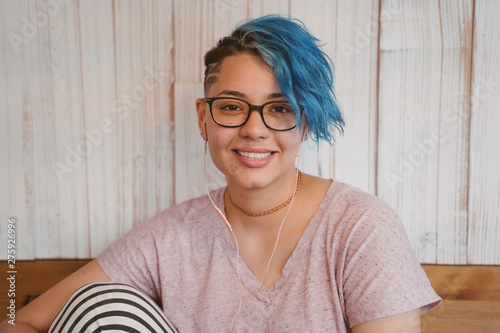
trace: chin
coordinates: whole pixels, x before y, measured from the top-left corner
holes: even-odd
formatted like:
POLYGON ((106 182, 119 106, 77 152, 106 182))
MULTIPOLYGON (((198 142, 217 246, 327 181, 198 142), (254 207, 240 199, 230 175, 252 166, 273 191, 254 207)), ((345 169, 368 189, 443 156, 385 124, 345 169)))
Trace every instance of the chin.
POLYGON ((226 174, 226 178, 228 185, 234 185, 248 190, 265 188, 278 178, 272 171, 264 169, 250 169, 248 170, 242 170, 238 172, 234 175, 230 175, 226 174))

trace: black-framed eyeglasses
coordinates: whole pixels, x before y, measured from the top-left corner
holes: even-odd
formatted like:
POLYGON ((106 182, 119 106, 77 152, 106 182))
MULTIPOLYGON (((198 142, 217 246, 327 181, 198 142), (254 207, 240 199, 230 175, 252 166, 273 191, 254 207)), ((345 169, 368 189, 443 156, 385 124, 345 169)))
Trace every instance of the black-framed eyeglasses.
POLYGON ((213 98, 204 98, 204 101, 209 104, 211 116, 215 123, 221 126, 231 128, 243 126, 248 120, 252 110, 258 110, 265 126, 273 130, 280 131, 287 131, 296 127, 297 120, 295 112, 290 103, 286 101, 272 101, 259 106, 251 104, 244 100, 238 98, 224 97, 215 97, 213 98))

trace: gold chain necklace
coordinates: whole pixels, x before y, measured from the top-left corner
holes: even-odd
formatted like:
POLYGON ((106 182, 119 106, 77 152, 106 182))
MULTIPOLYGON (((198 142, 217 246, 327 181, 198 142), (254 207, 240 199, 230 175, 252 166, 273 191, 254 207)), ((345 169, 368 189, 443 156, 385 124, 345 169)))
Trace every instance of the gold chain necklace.
POLYGON ((302 179, 302 174, 299 169, 298 174, 298 178, 296 188, 294 193, 287 201, 282 204, 264 212, 260 213, 251 213, 247 212, 240 207, 234 203, 229 193, 229 197, 230 203, 231 203, 233 207, 241 213, 247 216, 252 217, 258 217, 268 215, 280 210, 288 205, 296 195, 297 195, 301 185, 302 179))

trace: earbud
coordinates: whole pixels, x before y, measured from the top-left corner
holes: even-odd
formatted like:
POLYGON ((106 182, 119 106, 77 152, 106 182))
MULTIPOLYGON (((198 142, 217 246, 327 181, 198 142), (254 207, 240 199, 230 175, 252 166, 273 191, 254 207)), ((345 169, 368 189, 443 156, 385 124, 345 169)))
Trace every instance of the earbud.
POLYGON ((200 130, 200 134, 204 141, 207 142, 208 140, 208 138, 202 130, 200 130))
POLYGON ((207 176, 206 160, 208 144, 208 140, 207 137, 203 136, 202 132, 202 136, 204 137, 205 141, 204 154, 204 165, 203 163, 204 168, 204 172, 205 188, 209 199, 214 208, 221 219, 229 230, 231 232, 233 232, 231 224, 229 222, 225 216, 222 212, 216 205, 211 197, 208 187, 207 176))
POLYGON ((205 141, 207 142, 208 141, 208 137, 205 133, 207 132, 206 124, 204 124, 204 130, 200 128, 200 134, 204 140, 205 141))

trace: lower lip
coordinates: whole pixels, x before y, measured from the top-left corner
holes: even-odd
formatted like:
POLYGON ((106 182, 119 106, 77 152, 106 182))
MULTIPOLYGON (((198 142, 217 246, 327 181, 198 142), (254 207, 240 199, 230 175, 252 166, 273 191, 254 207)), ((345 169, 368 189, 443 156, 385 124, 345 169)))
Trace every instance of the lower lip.
POLYGON ((247 167, 254 168, 258 168, 263 167, 270 163, 274 157, 275 154, 273 153, 268 157, 262 159, 258 159, 246 157, 239 155, 237 152, 233 151, 236 157, 241 163, 247 167))

